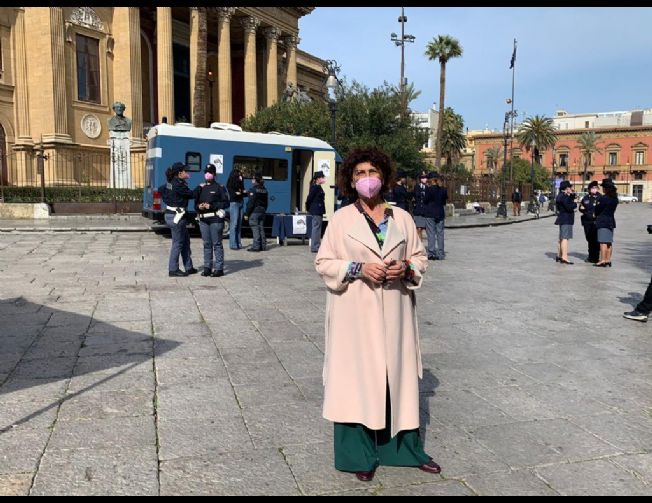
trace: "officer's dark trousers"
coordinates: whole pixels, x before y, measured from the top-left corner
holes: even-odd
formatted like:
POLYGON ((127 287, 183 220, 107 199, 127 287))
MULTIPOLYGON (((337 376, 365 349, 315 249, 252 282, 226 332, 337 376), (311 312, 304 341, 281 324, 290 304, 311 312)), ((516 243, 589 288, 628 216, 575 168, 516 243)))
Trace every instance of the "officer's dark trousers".
POLYGON ((185 217, 175 224, 173 220, 175 215, 165 212, 165 221, 171 231, 172 244, 169 259, 169 271, 172 272, 179 270, 179 257, 180 254, 186 271, 193 268, 190 246, 190 237, 186 225, 186 221, 185 217))
POLYGON ((224 266, 224 250, 222 241, 223 239, 224 221, 211 220, 207 221, 200 219, 199 224, 201 234, 203 242, 204 258, 204 268, 218 270, 223 270, 224 266))
POLYGON ((646 314, 650 314, 652 311, 652 278, 647 288, 642 301, 636 306, 636 310, 642 313, 646 314))
POLYGON ((252 230, 253 238, 252 249, 257 250, 262 250, 266 249, 266 239, 265 235, 264 226, 265 212, 254 209, 249 218, 249 223, 252 230))
POLYGON ((311 240, 311 252, 318 252, 320 245, 321 239, 321 235, 323 216, 319 215, 312 215, 311 240))
POLYGON ((597 228, 595 224, 585 224, 583 226, 586 240, 588 244, 588 259, 595 262, 599 261, 600 249, 597 237, 597 228))
POLYGON ((391 438, 391 409, 389 393, 389 388, 387 388, 386 403, 386 427, 382 430, 372 430, 361 424, 355 423, 334 423, 334 456, 335 466, 337 470, 349 472, 370 471, 380 465, 387 466, 419 466, 428 462, 432 459, 425 453, 422 440, 419 433, 419 429, 400 431, 395 437, 391 438))

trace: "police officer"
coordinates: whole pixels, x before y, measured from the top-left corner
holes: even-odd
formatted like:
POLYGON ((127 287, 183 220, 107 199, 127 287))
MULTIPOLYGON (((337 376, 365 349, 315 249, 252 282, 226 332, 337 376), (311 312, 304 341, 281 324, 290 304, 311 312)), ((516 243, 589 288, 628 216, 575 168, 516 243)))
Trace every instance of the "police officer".
POLYGON ((588 256, 585 262, 590 263, 597 263, 599 260, 600 249, 597 237, 596 217, 595 212, 595 206, 600 196, 597 181, 591 181, 588 186, 588 193, 580 200, 579 210, 582 214, 581 218, 581 222, 583 226, 586 240, 588 244, 588 256))
POLYGON ((216 168, 212 163, 205 166, 204 175, 206 182, 199 185, 195 190, 195 203, 204 250, 204 269, 201 275, 206 276, 219 277, 224 275, 223 269, 224 265, 224 250, 222 241, 223 237, 225 211, 230 205, 228 190, 216 181, 216 168))
POLYGON ((311 252, 316 253, 318 252, 321 240, 321 235, 323 216, 325 213, 325 192, 321 186, 327 181, 323 171, 316 171, 313 176, 313 182, 306 200, 305 204, 307 212, 312 216, 311 241, 311 252))
POLYGON ((428 241, 427 253, 429 260, 445 260, 444 240, 445 218, 445 207, 448 198, 447 189, 439 185, 439 175, 436 171, 427 174, 431 184, 426 190, 424 201, 426 221, 427 225, 426 230, 428 241))
POLYGON ((258 173, 254 175, 254 184, 249 193, 249 197, 245 214, 245 218, 248 219, 252 231, 253 237, 252 246, 246 251, 255 252, 259 252, 267 249, 264 227, 265 214, 268 206, 268 192, 265 186, 262 174, 258 173))
POLYGON ((556 206, 559 212, 554 224, 559 226, 559 235, 557 251, 556 262, 571 265, 574 263, 568 260, 568 240, 573 238, 574 211, 577 205, 571 183, 567 180, 563 180, 560 184, 559 191, 556 200, 556 206))
POLYGON ((187 230, 186 213, 188 201, 194 197, 194 192, 189 189, 186 181, 190 176, 185 165, 178 161, 166 170, 167 183, 158 188, 166 207, 164 218, 166 223, 171 230, 172 242, 169 260, 169 276, 185 276, 199 272, 193 266, 191 255, 189 230, 187 230), (185 272, 179 269, 179 254, 183 261, 185 272))
POLYGON ((413 218, 418 231, 419 237, 423 239, 423 231, 426 227, 425 208, 425 202, 424 204, 428 180, 428 175, 424 170, 419 176, 419 181, 415 187, 414 193, 415 205, 413 213, 413 218))
POLYGON ((406 211, 409 211, 408 207, 409 197, 409 193, 406 187, 407 178, 405 172, 399 170, 397 173, 397 178, 395 186, 393 188, 393 195, 396 206, 406 211))

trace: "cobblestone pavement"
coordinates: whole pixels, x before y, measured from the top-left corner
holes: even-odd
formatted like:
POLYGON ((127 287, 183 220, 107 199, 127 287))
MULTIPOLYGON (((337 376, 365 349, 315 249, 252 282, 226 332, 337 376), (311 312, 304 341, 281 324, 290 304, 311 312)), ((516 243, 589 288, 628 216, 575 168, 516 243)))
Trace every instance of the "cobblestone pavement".
MULTIPOLYGON (((427 452, 444 467, 440 476, 409 468, 380 468, 371 484, 333 469, 331 424, 321 418, 324 286, 314 270, 312 253, 298 241, 257 254, 226 250, 226 277, 168 278, 166 268, 170 239, 151 233, 0 233, 0 495, 111 494, 266 494, 443 495, 562 494, 649 495, 652 491, 652 325, 623 319, 621 315, 641 298, 650 277, 652 237, 644 229, 652 220, 649 204, 620 205, 612 268, 595 268, 582 262, 587 248, 579 222, 570 246, 572 267, 554 263, 557 228, 549 218, 490 228, 446 229, 446 261, 431 262, 423 288, 417 294, 424 367, 421 395, 422 422, 427 452)), ((201 240, 193 237, 194 263, 201 266, 201 240)))

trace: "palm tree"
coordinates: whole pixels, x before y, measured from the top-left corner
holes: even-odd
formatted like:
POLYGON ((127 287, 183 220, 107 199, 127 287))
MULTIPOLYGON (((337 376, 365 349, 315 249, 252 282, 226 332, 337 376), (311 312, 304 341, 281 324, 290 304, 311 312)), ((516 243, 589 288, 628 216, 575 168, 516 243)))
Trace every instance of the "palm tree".
POLYGON ((449 59, 462 56, 464 50, 458 40, 451 36, 447 35, 439 35, 428 43, 425 54, 429 60, 439 60, 440 64, 440 86, 439 109, 439 116, 437 132, 435 165, 438 169, 441 164, 441 142, 443 126, 443 119, 445 107, 445 93, 446 65, 449 59))
POLYGON ((516 136, 519 143, 529 152, 534 142, 535 148, 534 154, 536 163, 539 163, 539 152, 547 149, 555 145, 557 137, 556 130, 553 124, 553 119, 537 115, 536 116, 527 118, 521 125, 518 130, 516 136))
POLYGON ((597 145, 597 141, 601 138, 593 131, 588 132, 583 132, 577 140, 580 146, 579 150, 583 154, 584 160, 584 170, 582 184, 582 186, 587 179, 587 171, 592 152, 601 152, 597 145))
POLYGON ((490 147, 486 152, 487 162, 488 166, 491 170, 493 174, 494 168, 498 166, 498 162, 502 154, 502 150, 501 146, 490 147))
POLYGON ((192 109, 192 122, 196 127, 206 127, 206 94, 207 72, 206 66, 207 54, 207 7, 194 7, 191 16, 196 16, 193 21, 197 21, 198 35, 196 58, 195 78, 194 87, 192 109))
POLYGON ((464 124, 462 116, 455 113, 451 107, 447 107, 445 111, 443 119, 443 125, 441 137, 441 142, 440 146, 442 155, 446 158, 446 163, 449 168, 453 166, 453 162, 459 162, 460 154, 466 146, 466 138, 464 134, 464 124))

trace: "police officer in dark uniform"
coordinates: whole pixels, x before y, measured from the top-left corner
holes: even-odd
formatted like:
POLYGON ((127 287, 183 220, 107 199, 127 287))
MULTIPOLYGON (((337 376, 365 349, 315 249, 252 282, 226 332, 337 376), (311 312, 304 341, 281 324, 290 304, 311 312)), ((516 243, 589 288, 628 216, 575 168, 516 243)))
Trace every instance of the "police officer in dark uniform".
POLYGON ((254 184, 249 193, 249 198, 244 218, 248 219, 252 231, 253 237, 252 246, 246 251, 259 252, 267 249, 264 227, 265 214, 268 206, 268 192, 265 186, 262 174, 258 173, 254 175, 254 184))
POLYGON ((216 181, 216 168, 212 163, 205 166, 204 175, 206 182, 199 185, 195 190, 195 203, 204 250, 204 269, 201 276, 219 277, 224 275, 223 269, 224 265, 224 250, 222 242, 223 238, 225 211, 229 207, 230 201, 227 189, 216 181), (211 271, 211 263, 213 266, 211 271))
POLYGON ((424 200, 425 214, 427 226, 426 229, 428 240, 427 252, 429 260, 445 260, 444 240, 445 228, 445 207, 447 203, 448 197, 447 189, 439 184, 440 175, 436 172, 430 172, 427 178, 431 180, 431 185, 427 187, 424 200))
POLYGON ((194 197, 194 192, 189 189, 186 181, 190 176, 185 165, 179 161, 166 170, 167 183, 158 188, 166 207, 164 218, 166 223, 171 230, 172 242, 169 260, 169 276, 185 276, 199 272, 193 266, 191 255, 189 230, 187 230, 186 213, 188 201, 194 197), (184 264, 185 272, 179 269, 179 255, 181 255, 184 264))
POLYGON ((579 210, 582 214, 581 218, 581 222, 583 226, 586 240, 588 244, 588 256, 585 262, 590 263, 597 263, 599 260, 600 249, 597 237, 596 217, 595 212, 595 206, 600 196, 597 181, 591 181, 588 186, 588 193, 580 200, 579 210))
POLYGON ((321 235, 323 216, 325 213, 325 193, 321 185, 327 181, 323 171, 316 171, 313 176, 313 182, 306 200, 305 204, 307 212, 312 216, 311 241, 311 252, 316 253, 318 252, 321 240, 321 235))
POLYGON ((423 238, 423 230, 426 229, 425 204, 425 198, 428 179, 428 175, 426 172, 422 172, 419 176, 419 181, 415 187, 414 192, 414 202, 415 206, 413 212, 413 216, 420 238, 423 238))
POLYGON ((409 211, 408 207, 409 201, 409 193, 406 187, 406 172, 398 170, 397 175, 397 180, 395 185, 393 188, 393 195, 396 206, 406 211, 409 211))

